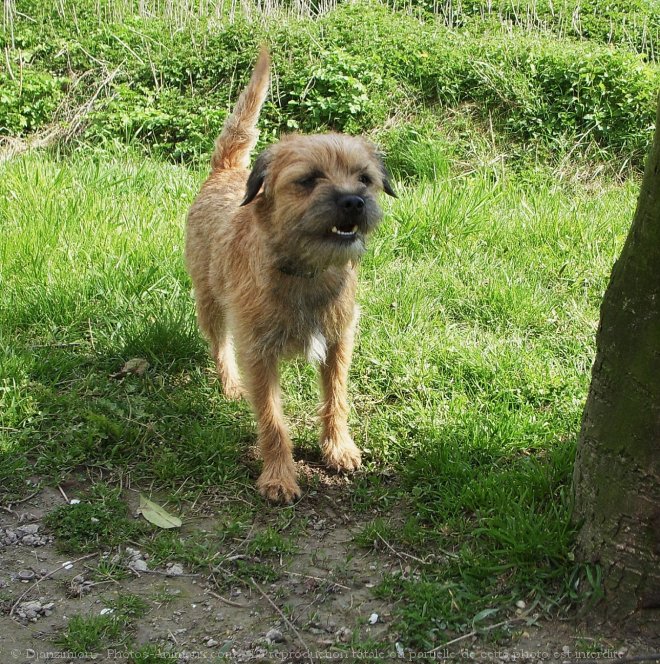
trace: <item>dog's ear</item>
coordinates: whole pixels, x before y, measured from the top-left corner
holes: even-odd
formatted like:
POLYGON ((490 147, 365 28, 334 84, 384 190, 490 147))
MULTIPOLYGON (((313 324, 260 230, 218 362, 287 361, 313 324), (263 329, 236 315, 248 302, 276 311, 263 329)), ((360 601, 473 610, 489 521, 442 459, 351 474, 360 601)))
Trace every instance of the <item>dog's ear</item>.
POLYGON ((246 189, 244 199, 239 206, 244 206, 248 204, 257 196, 263 185, 271 158, 269 150, 264 150, 257 158, 254 163, 253 167, 246 184, 246 189))
POLYGON ((383 191, 388 195, 395 198, 399 198, 398 197, 391 184, 391 177, 387 168, 384 162, 383 154, 377 151, 377 160, 380 172, 381 172, 383 183, 383 191))
POLYGON ((399 198, 391 185, 389 172, 384 168, 383 179, 383 189, 385 193, 392 197, 399 198))

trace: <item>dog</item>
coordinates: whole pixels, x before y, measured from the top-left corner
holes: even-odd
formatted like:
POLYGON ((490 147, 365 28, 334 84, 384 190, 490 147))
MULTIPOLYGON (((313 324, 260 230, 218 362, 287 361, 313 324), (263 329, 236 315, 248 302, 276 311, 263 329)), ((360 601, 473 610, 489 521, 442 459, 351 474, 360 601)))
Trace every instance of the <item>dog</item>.
POLYGON ((260 154, 249 171, 250 155, 258 140, 257 120, 270 85, 270 57, 267 48, 262 47, 247 87, 242 91, 215 144, 210 173, 190 209, 187 220, 185 257, 195 294, 198 325, 208 339, 225 396, 232 399, 248 396, 258 423, 258 442, 264 466, 256 484, 262 496, 271 501, 289 503, 300 497, 290 439, 283 414, 278 373, 279 360, 300 354, 319 364, 322 395, 320 445, 326 466, 338 471, 353 471, 361 466, 361 455, 348 430, 347 382, 358 312, 355 302, 358 263, 366 248, 365 241, 381 221, 382 213, 376 199, 381 191, 395 197, 387 172, 376 146, 362 138, 334 133, 311 135, 288 134, 260 154))

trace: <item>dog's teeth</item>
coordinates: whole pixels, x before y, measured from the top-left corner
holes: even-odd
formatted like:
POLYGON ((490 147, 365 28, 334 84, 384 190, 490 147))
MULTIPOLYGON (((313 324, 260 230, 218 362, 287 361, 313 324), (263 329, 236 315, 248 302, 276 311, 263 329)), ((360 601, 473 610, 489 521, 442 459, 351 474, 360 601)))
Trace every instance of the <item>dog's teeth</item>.
POLYGON ((352 229, 351 231, 344 231, 340 230, 335 226, 331 229, 332 233, 342 236, 350 236, 355 234, 358 230, 358 226, 356 224, 352 229))

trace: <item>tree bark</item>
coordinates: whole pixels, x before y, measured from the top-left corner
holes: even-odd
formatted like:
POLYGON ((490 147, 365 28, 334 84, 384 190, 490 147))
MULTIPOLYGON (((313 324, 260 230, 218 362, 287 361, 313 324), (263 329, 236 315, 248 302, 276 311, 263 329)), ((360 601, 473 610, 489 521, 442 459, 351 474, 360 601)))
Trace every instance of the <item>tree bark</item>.
POLYGON ((621 254, 613 269, 602 305, 591 384, 583 416, 574 471, 575 518, 579 526, 577 552, 581 561, 600 564, 602 570, 605 618, 639 626, 660 621, 660 103, 659 99, 654 142, 647 162, 634 220, 621 254))

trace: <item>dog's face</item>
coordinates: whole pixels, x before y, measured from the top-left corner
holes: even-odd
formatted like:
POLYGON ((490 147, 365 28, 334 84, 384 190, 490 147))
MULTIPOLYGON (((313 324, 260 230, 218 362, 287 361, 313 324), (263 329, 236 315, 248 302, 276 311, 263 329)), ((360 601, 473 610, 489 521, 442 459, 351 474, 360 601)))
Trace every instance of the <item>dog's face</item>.
POLYGON ((364 139, 336 134, 310 136, 298 135, 290 136, 263 152, 257 159, 248 180, 243 206, 253 201, 268 244, 277 255, 292 261, 319 268, 357 261, 366 250, 366 238, 383 217, 375 196, 382 191, 394 197, 385 167, 375 147, 364 139))

